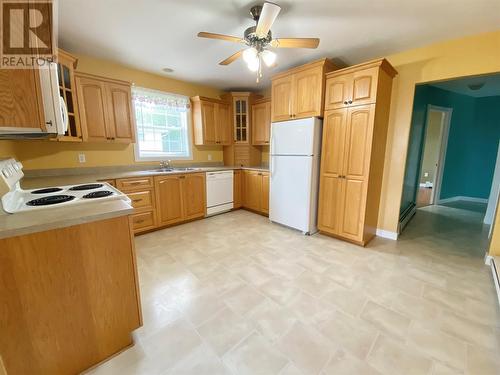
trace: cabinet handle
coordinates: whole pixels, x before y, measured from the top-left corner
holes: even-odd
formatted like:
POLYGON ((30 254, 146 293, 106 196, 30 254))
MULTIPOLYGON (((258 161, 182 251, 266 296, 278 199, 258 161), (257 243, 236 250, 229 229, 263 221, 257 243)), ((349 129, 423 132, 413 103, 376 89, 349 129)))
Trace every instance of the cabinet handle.
POLYGON ((185 176, 179 176, 180 179, 185 179, 185 176))
POLYGON ((132 202, 137 202, 135 203, 140 202, 144 199, 133 199, 132 202))
POLYGON ((141 219, 139 220, 137 220, 133 221, 137 224, 140 224, 144 222, 146 220, 141 219))

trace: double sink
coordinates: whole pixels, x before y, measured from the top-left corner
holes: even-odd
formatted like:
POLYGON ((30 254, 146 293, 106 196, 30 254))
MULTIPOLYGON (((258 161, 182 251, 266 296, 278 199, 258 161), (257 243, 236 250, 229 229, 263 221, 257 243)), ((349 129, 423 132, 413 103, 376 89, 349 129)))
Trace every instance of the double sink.
POLYGON ((181 172, 192 171, 203 170, 200 168, 191 168, 188 167, 184 168, 162 168, 151 170, 153 172, 166 172, 164 173, 171 172, 181 172))

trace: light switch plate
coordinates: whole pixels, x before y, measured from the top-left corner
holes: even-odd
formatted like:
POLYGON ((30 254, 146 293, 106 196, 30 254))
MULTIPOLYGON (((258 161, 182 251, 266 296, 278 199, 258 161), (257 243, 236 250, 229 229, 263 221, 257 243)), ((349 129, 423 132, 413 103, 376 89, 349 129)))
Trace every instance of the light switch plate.
POLYGON ((78 156, 79 163, 85 163, 86 161, 86 157, 84 153, 80 153, 78 156))
POLYGON ((210 154, 208 154, 208 160, 211 161, 212 159, 212 155, 210 154))

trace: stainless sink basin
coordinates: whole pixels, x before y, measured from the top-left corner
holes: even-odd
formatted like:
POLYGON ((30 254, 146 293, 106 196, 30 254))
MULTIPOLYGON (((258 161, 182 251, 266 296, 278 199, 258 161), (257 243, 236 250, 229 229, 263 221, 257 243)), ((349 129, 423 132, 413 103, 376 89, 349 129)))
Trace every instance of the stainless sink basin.
POLYGON ((156 169, 150 171, 152 172, 166 172, 164 173, 173 172, 179 172, 192 171, 199 170, 199 168, 160 168, 156 169))

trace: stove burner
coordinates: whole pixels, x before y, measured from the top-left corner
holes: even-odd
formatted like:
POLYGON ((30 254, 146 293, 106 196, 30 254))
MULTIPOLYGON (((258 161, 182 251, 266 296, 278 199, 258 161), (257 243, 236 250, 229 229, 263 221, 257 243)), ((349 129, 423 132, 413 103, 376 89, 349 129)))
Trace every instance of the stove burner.
POLYGON ((103 184, 86 184, 84 185, 80 185, 69 188, 69 190, 74 191, 88 190, 95 189, 103 187, 103 184))
POLYGON ((64 189, 53 187, 55 188, 47 188, 36 190, 31 192, 31 194, 45 194, 57 192, 61 191, 64 189))
POLYGON ((84 195, 83 198, 90 199, 96 198, 100 198, 112 195, 114 193, 111 191, 98 191, 94 192, 84 195))
POLYGON ((51 196, 48 196, 32 200, 27 202, 26 204, 30 206, 41 206, 57 204, 73 200, 75 198, 74 196, 66 195, 55 195, 51 196))

